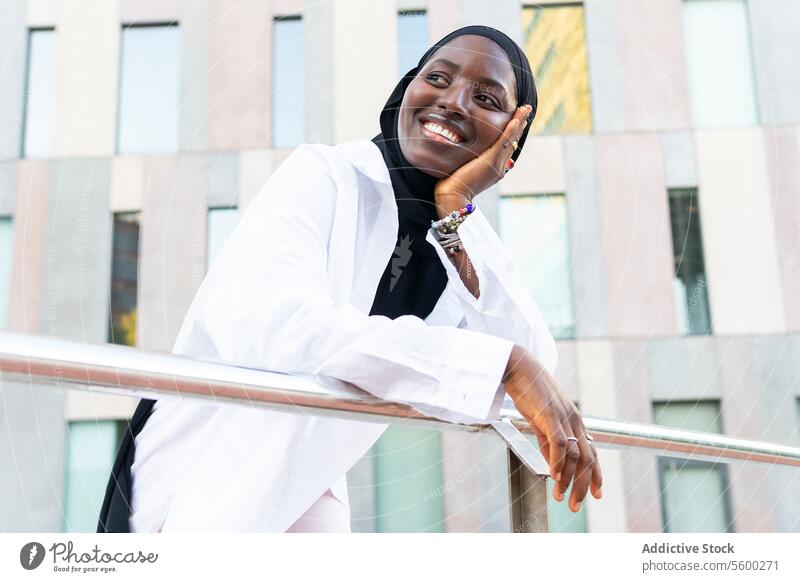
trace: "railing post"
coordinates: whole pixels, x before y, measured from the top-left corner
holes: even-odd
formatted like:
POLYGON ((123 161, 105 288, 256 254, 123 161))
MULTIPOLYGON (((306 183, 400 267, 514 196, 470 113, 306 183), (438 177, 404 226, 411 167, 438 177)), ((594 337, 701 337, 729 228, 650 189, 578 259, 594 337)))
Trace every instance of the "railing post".
POLYGON ((512 450, 508 447, 507 452, 510 522, 512 533, 549 533, 549 524, 547 494, 547 476, 536 474, 527 468, 512 450))

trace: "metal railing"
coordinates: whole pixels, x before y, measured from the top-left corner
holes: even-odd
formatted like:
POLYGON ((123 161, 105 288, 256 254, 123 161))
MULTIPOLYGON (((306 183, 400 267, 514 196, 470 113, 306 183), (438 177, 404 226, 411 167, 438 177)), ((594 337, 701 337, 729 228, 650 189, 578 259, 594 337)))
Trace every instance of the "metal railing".
MULTIPOLYGON (((398 421, 441 430, 486 431, 499 435, 508 447, 509 503, 512 532, 548 532, 546 480, 550 470, 537 448, 520 433, 530 433, 530 428, 515 409, 504 408, 498 421, 486 424, 458 424, 425 415, 409 405, 381 400, 350 384, 326 377, 291 375, 198 360, 180 355, 147 352, 123 346, 86 344, 18 333, 0 332, 0 382, 12 381, 120 395, 156 398, 165 395, 177 395, 229 404, 376 422, 398 421)), ((589 417, 584 417, 584 423, 598 447, 624 449, 632 448, 676 457, 725 462, 745 462, 800 467, 800 448, 736 438, 723 435, 589 417)))

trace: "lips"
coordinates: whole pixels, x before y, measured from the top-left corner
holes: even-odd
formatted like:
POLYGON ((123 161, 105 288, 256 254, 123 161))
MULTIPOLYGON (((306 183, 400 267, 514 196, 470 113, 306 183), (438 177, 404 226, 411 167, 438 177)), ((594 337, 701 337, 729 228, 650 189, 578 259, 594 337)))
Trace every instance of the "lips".
POLYGON ((443 119, 437 116, 424 115, 420 117, 420 123, 423 133, 435 141, 452 145, 461 145, 469 139, 466 133, 460 126, 443 119), (430 129, 424 126, 431 123, 430 129))

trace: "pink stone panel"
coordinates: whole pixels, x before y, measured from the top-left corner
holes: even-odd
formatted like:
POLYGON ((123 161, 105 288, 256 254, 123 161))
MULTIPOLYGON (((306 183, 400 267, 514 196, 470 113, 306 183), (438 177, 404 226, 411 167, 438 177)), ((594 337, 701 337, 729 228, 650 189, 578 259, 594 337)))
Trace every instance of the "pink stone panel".
POLYGON ((14 215, 13 256, 12 262, 9 323, 9 330, 28 333, 43 333, 46 323, 41 318, 46 315, 42 300, 46 283, 46 268, 48 254, 45 242, 45 232, 47 221, 48 179, 48 162, 22 160, 18 165, 16 204, 14 215))
POLYGON ((775 222, 775 230, 780 276, 779 284, 783 294, 787 331, 796 332, 800 330, 800 132, 797 127, 773 127, 765 129, 764 137, 766 149, 767 171, 771 189, 772 211, 775 222))
POLYGON ((212 0, 210 34, 210 49, 209 148, 215 149, 264 148, 270 143, 271 114, 270 102, 272 47, 272 9, 269 3, 249 0, 212 0))
POLYGON ((682 0, 616 0, 617 15, 620 20, 620 52, 621 64, 625 72, 625 93, 627 128, 631 130, 676 129, 684 128, 690 125, 688 88, 683 51, 682 24, 682 0))
POLYGON ((668 198, 659 143, 657 135, 638 135, 612 136, 595 137, 597 152, 600 214, 603 227, 603 247, 610 312, 609 321, 609 336, 657 336, 677 334, 677 322, 672 289, 674 274, 672 254, 672 237, 668 206, 668 198))

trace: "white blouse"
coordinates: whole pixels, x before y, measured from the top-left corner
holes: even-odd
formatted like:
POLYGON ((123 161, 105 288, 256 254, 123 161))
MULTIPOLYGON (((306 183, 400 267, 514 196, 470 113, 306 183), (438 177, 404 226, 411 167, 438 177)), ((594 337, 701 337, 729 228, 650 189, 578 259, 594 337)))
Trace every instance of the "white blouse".
MULTIPOLYGON (((378 283, 395 249, 398 224, 396 204, 388 170, 378 147, 368 139, 337 145, 308 144, 299 146, 272 175, 246 210, 201 284, 176 339, 173 353, 260 369, 327 376, 350 382, 382 399, 407 403, 430 415, 447 420, 471 423, 496 419, 504 396, 501 379, 514 343, 526 347, 553 373, 556 363, 556 345, 533 299, 519 283, 516 264, 480 209, 480 195, 476 199, 476 209, 458 229, 479 281, 480 297, 476 299, 463 284, 453 264, 429 231, 427 236, 447 270, 448 284, 428 318, 369 316, 378 283)), ((347 506, 346 472, 375 442, 388 425, 206 403, 166 396, 160 399, 135 444, 131 531, 284 531, 328 489, 347 506)))

